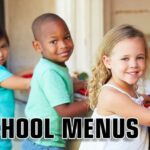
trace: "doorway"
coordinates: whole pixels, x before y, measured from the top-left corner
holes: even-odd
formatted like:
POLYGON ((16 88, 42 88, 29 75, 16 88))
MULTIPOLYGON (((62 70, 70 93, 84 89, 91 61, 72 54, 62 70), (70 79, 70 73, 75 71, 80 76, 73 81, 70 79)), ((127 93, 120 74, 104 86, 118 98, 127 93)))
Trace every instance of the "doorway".
POLYGON ((0 0, 0 26, 4 27, 5 26, 4 17, 4 0, 0 0))

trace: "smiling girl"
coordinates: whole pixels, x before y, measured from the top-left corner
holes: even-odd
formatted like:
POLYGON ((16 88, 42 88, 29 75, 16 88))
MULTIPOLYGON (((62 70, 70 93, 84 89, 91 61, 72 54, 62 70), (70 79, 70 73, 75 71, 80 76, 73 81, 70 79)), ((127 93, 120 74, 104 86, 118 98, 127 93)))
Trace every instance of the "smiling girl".
POLYGON ((99 51, 98 60, 96 65, 93 71, 93 77, 90 83, 89 95, 91 108, 93 108, 94 112, 91 118, 101 118, 105 119, 108 118, 113 120, 115 118, 119 119, 122 118, 126 119, 130 118, 134 118, 138 119, 139 123, 138 127, 139 131, 138 137, 134 139, 128 139, 125 137, 121 139, 106 139, 100 140, 84 141, 81 143, 80 150, 92 150, 90 149, 99 150, 134 150, 148 150, 148 132, 146 126, 150 126, 150 110, 143 106, 143 97, 138 94, 136 90, 138 80, 144 76, 148 59, 148 50, 144 34, 139 30, 130 25, 121 25, 114 28, 107 33, 104 38, 101 44, 99 51))

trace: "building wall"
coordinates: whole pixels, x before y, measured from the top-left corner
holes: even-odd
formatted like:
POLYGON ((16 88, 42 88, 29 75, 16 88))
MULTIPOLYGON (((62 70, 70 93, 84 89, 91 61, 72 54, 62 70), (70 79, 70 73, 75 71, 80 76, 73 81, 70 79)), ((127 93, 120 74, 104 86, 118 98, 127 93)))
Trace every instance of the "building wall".
POLYGON ((40 56, 36 53, 32 47, 32 42, 33 38, 31 30, 31 25, 34 18, 41 14, 45 12, 55 12, 55 4, 54 0, 5 0, 5 17, 6 27, 10 40, 10 56, 8 61, 8 65, 9 69, 13 72, 19 71, 26 68, 34 66, 38 60, 40 56))
POLYGON ((112 7, 112 22, 113 26, 124 23, 126 23, 134 25, 141 29, 141 30, 147 34, 150 34, 150 1, 148 0, 125 0, 127 1, 119 0, 113 0, 112 7))

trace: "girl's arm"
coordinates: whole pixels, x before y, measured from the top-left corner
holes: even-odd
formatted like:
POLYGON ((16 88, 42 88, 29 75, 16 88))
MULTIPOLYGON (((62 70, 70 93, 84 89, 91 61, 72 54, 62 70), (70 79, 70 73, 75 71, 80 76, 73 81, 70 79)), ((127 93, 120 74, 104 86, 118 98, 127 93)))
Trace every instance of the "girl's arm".
POLYGON ((103 112, 104 115, 108 113, 110 113, 110 115, 117 115, 126 118, 134 118, 138 119, 139 123, 139 124, 143 125, 150 126, 150 110, 146 108, 142 105, 137 104, 126 95, 117 91, 114 89, 107 89, 109 88, 102 90, 100 96, 99 94, 98 108, 97 106, 98 110, 99 113, 103 112))
POLYGON ((27 79, 14 75, 8 78, 2 82, 1 83, 0 85, 5 88, 16 90, 28 90, 30 86, 30 83, 31 79, 27 79))
POLYGON ((56 110, 59 115, 63 117, 71 117, 82 116, 86 114, 89 110, 89 104, 85 101, 79 101, 81 102, 76 102, 69 104, 63 104, 55 107, 56 110))

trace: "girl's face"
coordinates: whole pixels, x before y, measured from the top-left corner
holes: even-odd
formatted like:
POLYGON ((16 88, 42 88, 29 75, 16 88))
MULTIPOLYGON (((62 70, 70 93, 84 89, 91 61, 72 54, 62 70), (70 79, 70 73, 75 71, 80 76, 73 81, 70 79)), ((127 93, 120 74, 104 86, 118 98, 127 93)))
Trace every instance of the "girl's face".
POLYGON ((3 65, 6 61, 8 57, 8 44, 5 38, 1 38, 3 39, 0 39, 0 65, 3 65))
POLYGON ((112 55, 109 57, 104 56, 104 62, 106 66, 106 67, 110 69, 112 73, 112 80, 118 83, 125 83, 129 85, 134 85, 143 74, 144 74, 145 70, 146 59, 145 54, 145 47, 144 43, 142 39, 138 37, 134 37, 136 38, 129 38, 121 41, 115 45, 112 51, 112 55))

